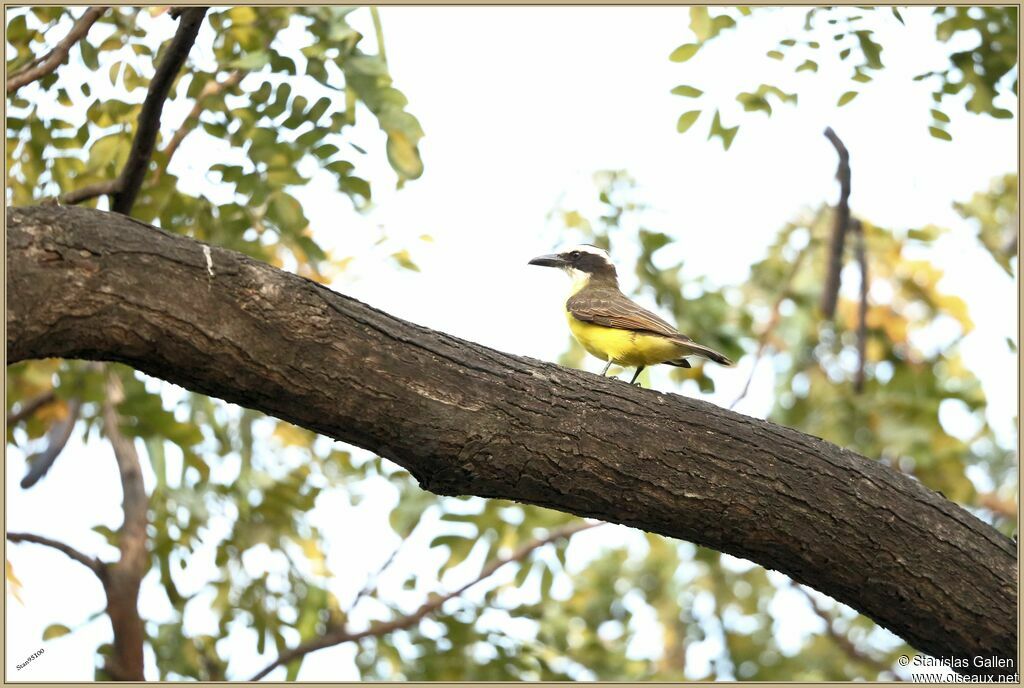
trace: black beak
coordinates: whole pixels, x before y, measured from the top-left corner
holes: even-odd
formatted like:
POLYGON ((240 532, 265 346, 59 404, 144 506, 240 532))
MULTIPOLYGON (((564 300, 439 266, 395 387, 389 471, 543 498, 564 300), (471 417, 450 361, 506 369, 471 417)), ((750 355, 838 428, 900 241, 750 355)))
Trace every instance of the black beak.
POLYGON ((539 256, 529 261, 529 265, 534 265, 548 267, 556 267, 560 268, 566 266, 566 261, 557 254, 550 254, 548 255, 539 256))

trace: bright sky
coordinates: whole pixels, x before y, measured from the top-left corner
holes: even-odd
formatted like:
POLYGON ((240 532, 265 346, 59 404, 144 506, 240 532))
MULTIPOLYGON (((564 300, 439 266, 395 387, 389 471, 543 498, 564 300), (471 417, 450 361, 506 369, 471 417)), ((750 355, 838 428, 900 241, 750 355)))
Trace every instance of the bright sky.
MULTIPOLYGON (((763 57, 779 38, 797 35, 804 10, 767 11, 686 64, 668 62, 668 53, 690 39, 687 8, 626 7, 444 8, 384 7, 382 15, 391 72, 423 126, 425 175, 398 193, 388 188, 394 178, 383 158, 381 137, 365 115, 353 140, 373 152, 360 168, 374 182, 375 210, 359 218, 326 178, 299 192, 318 237, 339 254, 359 257, 335 288, 392 314, 512 353, 553 361, 565 347, 567 334, 560 308, 567 286, 564 275, 527 266, 529 258, 556 248, 564 235, 544 219, 557 203, 590 203, 595 170, 625 168, 636 178, 643 198, 655 209, 652 227, 678 236, 688 272, 722 284, 740 282, 778 229, 803 208, 836 201, 836 155, 821 131, 832 125, 851 151, 853 212, 895 229, 935 223, 953 229, 938 251, 947 290, 966 299, 977 327, 963 345, 968 364, 980 375, 990 399, 990 418, 1009 439, 1016 407, 1016 362, 1003 340, 1017 335, 1015 286, 981 249, 950 204, 986 187, 993 177, 1016 169, 1017 122, 966 115, 959 107, 946 107, 955 141, 942 143, 927 134, 928 88, 910 77, 943 64, 950 47, 935 44, 933 23, 926 9, 904 9, 905 28, 892 19, 877 28, 886 68, 848 107, 834 107, 849 74, 824 62, 817 76, 792 74, 792 64, 780 65, 763 57), (772 119, 724 108, 724 121, 743 124, 730 152, 704 139, 705 118, 686 137, 675 133, 675 121, 689 104, 668 92, 677 84, 697 85, 724 103, 763 82, 800 92, 800 107, 778 106, 772 119), (395 270, 385 256, 409 247, 420 273, 395 270), (383 226, 390 250, 373 247, 383 226)), ((19 673, 13 667, 42 646, 41 631, 50 623, 80 624, 104 606, 99 585, 83 568, 44 548, 24 545, 7 549, 24 586, 24 606, 8 599, 8 678, 20 680, 79 680, 92 678, 95 645, 110 638, 103 616, 70 636, 44 644, 47 652, 19 673)), ((13 449, 7 462, 8 529, 43 533, 105 557, 115 554, 89 527, 120 524, 120 498, 113 459, 102 442, 87 450, 75 439, 47 478, 27 493, 19 488, 25 456, 13 449)), ((395 546, 385 519, 395 492, 381 484, 358 508, 324 498, 312 516, 328 539, 335 588, 344 602, 395 546), (358 567, 345 554, 360 551, 358 567)), ((335 648, 309 656, 300 679, 355 679, 350 648, 335 648)), ((203 174, 217 154, 192 136, 175 157, 175 171, 195 189, 209 182, 203 174)), ((598 545, 634 542, 630 529, 607 527, 579 536, 570 559, 580 566, 598 545)), ((237 678, 248 676, 273 657, 256 658, 253 634, 241 633, 228 642, 237 678)), ((718 392, 707 399, 726 406, 742 387, 749 368, 714 369, 718 392)), ((773 380, 766 366, 738 410, 758 416, 769 410, 773 380)), ((141 607, 146 618, 165 618, 169 611, 154 578, 145 581, 141 607)), ((795 602, 783 638, 792 643, 816 624, 809 611, 795 602)), ((186 573, 195 584, 213 574, 212 563, 197 557, 186 573)), ((167 106, 165 127, 180 122, 192 103, 183 100, 167 106)), ((209 624, 209 615, 193 604, 185 621, 194 630, 209 624)), ((358 29, 372 37, 367 17, 352 17, 358 29)), ((395 579, 418 562, 399 560, 395 579)), ((690 659, 697 668, 708 659, 698 648, 690 659)), ((174 30, 166 16, 160 23, 161 39, 174 30)), ((1000 103, 1016 113, 1016 100, 1000 103)), ((459 583, 458 570, 444 584, 459 583)))

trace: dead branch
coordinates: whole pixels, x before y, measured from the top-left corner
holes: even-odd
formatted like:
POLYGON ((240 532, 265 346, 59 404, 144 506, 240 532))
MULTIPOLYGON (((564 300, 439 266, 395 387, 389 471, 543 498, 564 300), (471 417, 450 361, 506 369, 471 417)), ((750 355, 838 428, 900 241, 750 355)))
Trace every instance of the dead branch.
POLYGON ((604 524, 600 522, 585 522, 570 525, 551 532, 548 536, 534 540, 522 546, 507 557, 496 559, 483 568, 478 576, 470 582, 455 590, 440 596, 434 596, 413 613, 388 622, 376 624, 363 631, 352 633, 343 628, 302 644, 280 655, 277 659, 255 675, 249 680, 259 681, 277 667, 284 665, 315 651, 347 642, 352 642, 368 637, 377 637, 413 626, 425 617, 441 608, 448 600, 458 597, 470 588, 494 574, 497 570, 509 563, 522 560, 540 547, 571 536, 577 533, 604 524))
POLYGON ((842 267, 842 258, 846 234, 849 228, 850 211, 848 202, 851 190, 851 172, 849 164, 849 154, 845 146, 831 128, 826 128, 824 134, 835 148, 839 156, 839 163, 836 176, 840 183, 840 197, 835 210, 835 220, 829 248, 827 273, 821 299, 821 309, 825 319, 830 320, 834 315, 840 284, 840 275, 842 267))

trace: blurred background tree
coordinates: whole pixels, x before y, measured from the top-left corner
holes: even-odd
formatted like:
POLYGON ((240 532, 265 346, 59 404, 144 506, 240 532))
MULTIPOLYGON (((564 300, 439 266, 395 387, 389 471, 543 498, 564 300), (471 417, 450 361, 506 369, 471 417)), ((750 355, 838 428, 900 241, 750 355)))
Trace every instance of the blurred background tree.
MULTIPOLYGON (((362 451, 352 451, 284 422, 180 389, 118 365, 34 360, 7 369, 8 446, 27 456, 24 490, 61 468, 63 448, 77 435, 99 461, 105 441, 136 448, 150 487, 142 601, 158 600, 162 613, 143 619, 149 678, 242 679, 260 675, 294 680, 312 652, 336 644, 350 645, 361 678, 369 680, 678 679, 831 680, 899 677, 894 658, 910 649, 863 617, 756 565, 686 543, 631 531, 622 546, 602 546, 602 530, 566 514, 494 500, 443 498, 421 491, 408 473, 362 451), (306 514, 324 501, 353 505, 381 499, 393 530, 391 556, 371 564, 369 577, 327 566, 333 546, 306 514), (781 632, 802 609, 804 631, 781 632)), ((1016 523, 1016 455, 988 424, 982 387, 958 354, 957 343, 973 326, 963 300, 942 292, 929 252, 943 230, 932 226, 883 228, 853 213, 846 270, 833 318, 819 310, 836 218, 831 206, 796 213, 742 283, 722 286, 664 257, 680 238, 658 226, 627 171, 597 172, 593 205, 555 208, 549 218, 553 236, 598 244, 634 258, 628 281, 704 343, 774 373, 776 392, 770 419, 861 452, 915 477, 1009 534, 1016 523), (865 300, 860 291, 860 255, 868 263, 865 300), (953 433, 949 415, 972 427, 969 434, 953 433)), ((378 180, 361 171, 369 157, 385 156, 400 187, 424 173, 417 145, 423 133, 389 74, 379 17, 372 8, 212 8, 168 101, 164 128, 132 215, 168 230, 231 248, 318 281, 338 285, 353 259, 415 270, 415 247, 395 245, 382 233, 370 256, 333 256, 311 231, 296 190, 327 177, 356 214, 369 209, 378 180), (384 134, 378 148, 364 149, 349 137, 357 118, 373 117, 384 134), (188 145, 215 148, 221 162, 198 170, 186 155, 188 145), (349 24, 358 13, 369 14, 374 35, 364 36, 349 24)), ((92 19, 70 51, 70 65, 8 90, 7 202, 32 205, 115 179, 128 157, 145 93, 174 23, 158 10, 122 7, 87 16, 81 8, 16 9, 7 14, 8 75, 23 74, 77 25, 92 19)), ((933 127, 943 131, 938 103, 966 87, 971 111, 1002 117, 991 96, 1016 68, 1016 9, 976 16, 966 8, 938 8, 938 38, 973 29, 992 39, 951 63, 981 65, 960 79, 955 70, 926 76, 938 84, 933 127), (1003 35, 1012 22, 1012 65, 1003 35)), ((957 210, 977 225, 978 237, 999 268, 1016 276, 1017 179, 1010 173, 987 190, 966 189, 957 210)), ((852 79, 866 84, 883 50, 857 22, 900 20, 897 10, 809 9, 808 31, 841 25, 846 40, 864 56, 852 79)), ((672 54, 683 61, 750 12, 693 8, 690 25, 698 41, 672 54)), ((796 103, 796 95, 765 85, 737 99, 745 110, 771 113, 770 98, 796 103)), ((711 391, 715 380, 700 366, 670 372, 682 393, 711 391)), ((96 678, 117 677, 117 649, 108 643, 97 648, 96 678)), ((116 561, 122 530, 94 524, 106 544, 89 554, 116 561)), ((79 624, 55 618, 43 639, 71 634, 105 613, 79 624)), ((716 115, 711 130, 728 147, 735 133, 716 115)), ((584 353, 571 341, 562 362, 579 366, 584 353)), ((678 96, 701 97, 695 86, 679 86, 678 96)), ((108 208, 104 194, 82 200, 108 208)), ((698 118, 684 113, 680 131, 698 118)), ((780 53, 798 43, 783 38, 780 53)))

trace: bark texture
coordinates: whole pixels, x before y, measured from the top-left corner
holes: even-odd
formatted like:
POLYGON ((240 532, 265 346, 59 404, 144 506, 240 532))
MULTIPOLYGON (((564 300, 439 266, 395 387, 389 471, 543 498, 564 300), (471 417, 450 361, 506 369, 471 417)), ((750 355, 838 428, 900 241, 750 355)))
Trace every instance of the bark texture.
POLYGON ((623 524, 705 545, 783 572, 859 610, 924 652, 937 656, 1016 658, 1017 545, 955 504, 904 475, 814 437, 689 398, 631 387, 623 382, 507 354, 408 323, 314 283, 235 253, 162 231, 122 216, 88 209, 51 207, 7 209, 7 363, 33 358, 58 357, 118 361, 200 393, 220 397, 375 452, 407 468, 430 492, 511 499, 623 524))

